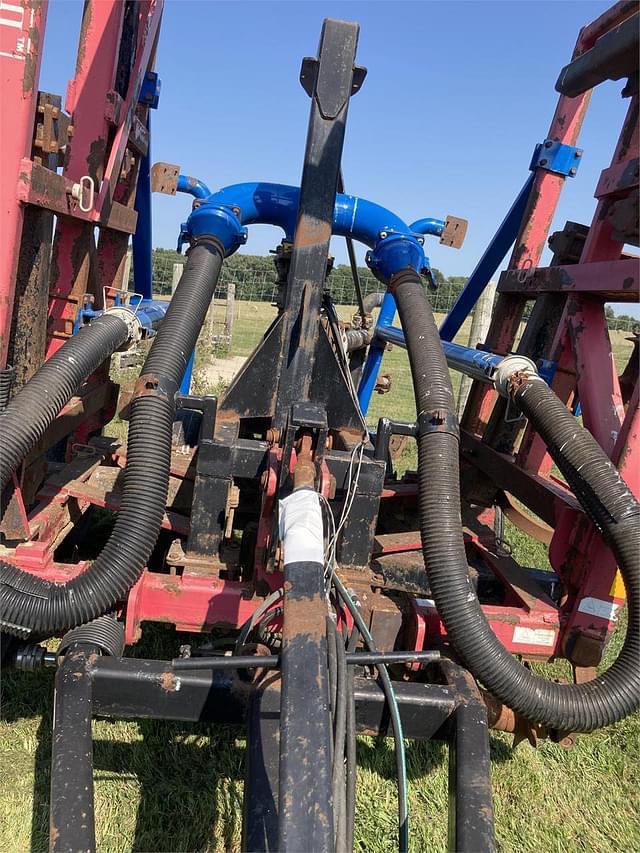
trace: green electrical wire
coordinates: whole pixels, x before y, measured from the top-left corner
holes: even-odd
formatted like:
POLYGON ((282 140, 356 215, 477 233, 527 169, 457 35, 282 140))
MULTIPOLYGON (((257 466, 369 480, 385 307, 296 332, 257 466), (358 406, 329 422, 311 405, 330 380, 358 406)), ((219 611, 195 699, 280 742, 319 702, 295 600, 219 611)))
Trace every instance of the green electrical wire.
MULTIPOLYGON (((399 853, 408 853, 409 839, 408 804, 407 793, 408 783, 407 779, 406 758, 402 725, 398 703, 386 666, 378 662, 377 667, 385 696, 389 705, 391 722, 394 735, 398 780, 399 841, 399 853)), ((334 571, 331 580, 338 594, 350 612, 357 628, 361 635, 368 650, 373 653, 377 653, 377 648, 357 606, 334 571)))

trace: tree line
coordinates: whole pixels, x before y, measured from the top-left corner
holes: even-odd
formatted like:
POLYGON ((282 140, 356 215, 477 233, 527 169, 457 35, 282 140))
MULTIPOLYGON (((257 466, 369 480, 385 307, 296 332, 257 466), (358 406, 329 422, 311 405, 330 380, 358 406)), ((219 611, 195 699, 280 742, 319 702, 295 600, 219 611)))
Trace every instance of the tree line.
MULTIPOLYGON (((236 253, 225 261, 220 281, 220 290, 223 297, 229 283, 234 282, 236 299, 273 302, 277 290, 275 265, 272 256, 259 256, 236 253)), ((435 289, 428 289, 428 297, 435 312, 447 312, 463 289, 467 280, 466 276, 445 276, 438 268, 431 268, 435 289)), ((161 295, 167 295, 171 293, 173 263, 184 263, 185 257, 172 249, 155 248, 153 252, 153 276, 154 292, 161 295)), ((335 265, 327 280, 327 286, 336 304, 356 304, 356 296, 350 267, 343 264, 335 265)), ((617 315, 611 306, 606 306, 605 311, 609 328, 613 330, 634 331, 640 324, 638 319, 626 314, 617 315)), ((365 294, 383 290, 383 286, 366 267, 359 267, 358 271, 362 289, 365 294)), ((529 302, 523 318, 528 318, 533 303, 529 302)))

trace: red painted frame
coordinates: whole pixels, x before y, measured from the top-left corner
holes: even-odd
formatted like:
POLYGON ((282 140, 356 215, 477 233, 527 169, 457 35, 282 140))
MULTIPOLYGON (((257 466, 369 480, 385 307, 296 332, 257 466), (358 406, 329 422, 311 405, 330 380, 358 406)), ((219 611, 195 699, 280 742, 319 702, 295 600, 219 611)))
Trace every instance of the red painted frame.
MULTIPOLYGON (((59 214, 51 286, 49 356, 64 342, 77 309, 78 295, 88 288, 92 262, 100 275, 100 284, 111 285, 122 261, 122 242, 116 234, 135 230, 135 211, 118 204, 118 184, 125 148, 136 130, 138 93, 144 74, 153 62, 162 8, 160 0, 141 1, 136 60, 126 98, 114 93, 124 6, 119 0, 88 0, 85 8, 76 76, 69 86, 66 105, 73 118, 74 134, 68 148, 64 173, 51 190, 35 187, 33 164, 29 161, 37 96, 39 49, 44 33, 46 3, 23 0, 24 22, 28 19, 31 42, 25 42, 24 58, 0 53, 0 64, 12 62, 8 94, 16 116, 3 160, 1 199, 9 227, 20 234, 23 203, 45 206, 59 214), (86 173, 100 183, 94 210, 83 214, 67 192, 86 173), (96 264, 93 227, 103 227, 96 264)), ((629 160, 638 153, 637 96, 632 102, 612 164, 602 175, 595 194, 599 202, 580 264, 572 267, 537 270, 565 178, 538 168, 530 201, 509 265, 512 274, 502 277, 498 302, 487 342, 494 351, 506 353, 512 348, 520 320, 523 295, 565 288, 571 292, 551 356, 559 361, 554 387, 567 402, 578 388, 586 424, 606 449, 635 493, 640 494, 638 386, 625 409, 612 359, 601 294, 604 289, 629 297, 629 258, 621 258, 622 244, 614 242, 603 214, 609 199, 629 189, 620 185, 629 160), (558 272, 567 272, 570 284, 554 285, 558 272)), ((557 507, 550 559, 571 593, 566 606, 558 608, 540 592, 525 591, 495 556, 495 549, 476 535, 468 537, 467 548, 491 565, 506 587, 505 605, 484 607, 490 624, 507 649, 527 657, 544 659, 573 650, 566 643, 581 633, 601 647, 615 620, 585 611, 584 600, 604 601, 611 617, 623 601, 611 555, 582 513, 556 498, 549 456, 530 429, 525 435, 514 463, 547 483, 550 503, 557 507)), ((216 624, 241 625, 258 605, 253 586, 187 570, 182 575, 145 572, 132 590, 125 609, 127 642, 137 641, 142 621, 166 621, 188 631, 208 630, 216 624)), ((87 564, 63 565, 54 560, 55 547, 72 514, 93 505, 117 507, 113 499, 91 487, 84 479, 42 488, 35 510, 21 518, 30 535, 9 556, 18 566, 60 582, 84 570, 87 564)), ((273 532, 273 510, 281 455, 275 447, 270 454, 258 532, 255 575, 263 587, 276 590, 283 580, 279 572, 269 573, 263 557, 273 532)), ((590 92, 572 99, 561 95, 547 137, 575 146, 589 100, 590 92)), ((444 640, 444 628, 433 605, 417 597, 408 620, 408 635, 416 649, 444 640)), ((0 245, 0 332, 8 342, 17 255, 18 239, 0 245)), ((474 385, 462 425, 481 439, 497 400, 487 385, 474 385)), ((622 2, 581 30, 573 57, 590 48, 600 36, 636 10, 635 3, 622 2)), ((416 497, 416 483, 387 482, 382 497, 385 501, 416 497)), ((179 535, 188 533, 183 516, 167 511, 163 526, 179 535)), ((192 480, 192 461, 175 459, 171 475, 192 480)), ((85 432, 100 425, 107 408, 84 422, 85 432)), ((326 496, 331 483, 324 467, 321 488, 326 496)), ((123 465, 123 455, 116 451, 107 462, 123 465)), ((420 550, 417 542, 403 545, 402 551, 420 550)))

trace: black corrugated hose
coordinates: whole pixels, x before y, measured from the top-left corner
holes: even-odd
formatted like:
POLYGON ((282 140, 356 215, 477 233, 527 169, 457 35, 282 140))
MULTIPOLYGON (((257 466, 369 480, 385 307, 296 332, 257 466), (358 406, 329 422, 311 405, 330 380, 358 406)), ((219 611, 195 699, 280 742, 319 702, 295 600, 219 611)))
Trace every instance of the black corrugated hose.
MULTIPOLYGON (((126 465, 122 498, 114 529, 102 552, 86 571, 64 584, 50 583, 0 560, 0 613, 3 630, 18 636, 28 636, 31 632, 49 636, 96 618, 107 612, 124 597, 140 575, 155 546, 166 506, 169 478, 172 428, 175 407, 174 398, 210 304, 221 268, 224 254, 222 247, 212 238, 199 243, 189 251, 184 271, 142 370, 131 405, 126 465)), ((20 398, 31 384, 32 379, 11 404, 20 398)))
POLYGON ((26 385, 20 390, 3 411, 0 420, 0 490, 5 487, 13 473, 42 437, 46 430, 88 377, 125 342, 129 334, 129 328, 126 322, 118 316, 106 313, 100 316, 73 336, 49 359, 43 364, 26 385))
POLYGON ((621 719, 640 707, 640 568, 638 558, 640 538, 640 510, 637 502, 601 448, 540 379, 526 379, 514 392, 514 400, 547 443, 549 451, 587 513, 599 529, 617 559, 627 590, 629 620, 625 643, 614 665, 590 682, 577 685, 561 685, 536 676, 503 648, 488 624, 468 575, 460 511, 458 438, 455 432, 454 398, 447 365, 434 319, 418 275, 410 270, 395 275, 389 285, 394 292, 410 358, 418 415, 429 421, 429 413, 438 412, 435 420, 442 422, 441 431, 423 430, 418 439, 419 506, 423 551, 432 594, 450 639, 473 676, 501 701, 526 718, 562 732, 593 730, 621 719))

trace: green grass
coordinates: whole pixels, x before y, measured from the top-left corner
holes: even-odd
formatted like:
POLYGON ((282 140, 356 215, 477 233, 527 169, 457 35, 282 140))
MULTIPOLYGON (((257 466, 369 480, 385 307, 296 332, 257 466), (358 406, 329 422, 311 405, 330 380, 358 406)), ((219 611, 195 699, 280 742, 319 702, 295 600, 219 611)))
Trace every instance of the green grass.
MULTIPOLYGON (((239 851, 245 741, 238 729, 154 721, 93 721, 97 840, 100 853, 137 851, 239 851)), ((510 736, 491 732, 492 775, 498 849, 510 853, 548 851, 637 851, 640 847, 640 719, 639 715, 580 739, 571 751, 552 743, 542 743, 536 751, 524 743, 513 749, 510 736)), ((0 747, 2 775, 0 849, 4 853, 47 850, 53 674, 47 671, 34 674, 12 673, 3 678, 3 713, 0 725, 0 747)), ((358 745, 358 779, 356 821, 356 849, 362 853, 384 853, 396 849, 395 765, 391 741, 360 737, 358 745)), ((444 745, 407 741, 412 851, 446 849, 447 757, 444 745)), ((178 640, 172 630, 155 626, 147 630, 138 654, 169 657, 178 640)), ((536 667, 552 677, 566 674, 561 664, 536 667)), ((607 650, 607 661, 613 659, 621 643, 618 635, 607 650)))
MULTIPOLYGON (((238 729, 149 721, 134 722, 94 720, 97 844, 100 853, 124 853, 128 851, 239 851, 245 742, 238 729)), ((639 851, 640 843, 640 715, 636 715, 616 725, 581 738, 570 752, 553 743, 542 743, 536 751, 524 743, 513 749, 510 736, 491 733, 494 800, 498 849, 507 853, 639 851)), ((0 723, 0 853, 47 850, 48 838, 49 759, 51 746, 52 672, 10 673, 3 677, 2 719, 0 723)), ((391 741, 361 738, 358 744, 358 778, 356 820, 356 849, 362 853, 385 853, 396 848, 395 765, 391 741)), ((446 849, 447 757, 443 744, 407 742, 412 851, 446 849)), ((383 371, 395 374, 391 393, 374 399, 370 423, 380 414, 393 412, 394 417, 413 419, 414 413, 406 353, 396 348, 385 355, 383 371)), ((266 303, 241 303, 230 355, 249 355, 274 312, 266 303)), ((173 629, 149 625, 135 654, 168 658, 175 654, 179 640, 173 629)), ((548 566, 547 551, 507 522, 504 536, 517 559, 525 565, 548 566)), ((568 677, 565 662, 535 667, 549 677, 568 677)), ((612 333, 617 358, 629 357, 630 347, 623 334, 612 333)), ((613 660, 623 640, 623 623, 607 649, 605 665, 613 660)), ((124 438, 127 424, 114 421, 106 431, 124 438)), ((134 371, 118 376, 127 383, 135 378, 134 371)), ((340 308, 341 317, 346 320, 354 309, 340 308)), ((415 464, 410 445, 404 462, 415 464)), ((466 343, 469 331, 463 328, 459 341, 466 343)))

